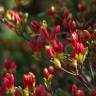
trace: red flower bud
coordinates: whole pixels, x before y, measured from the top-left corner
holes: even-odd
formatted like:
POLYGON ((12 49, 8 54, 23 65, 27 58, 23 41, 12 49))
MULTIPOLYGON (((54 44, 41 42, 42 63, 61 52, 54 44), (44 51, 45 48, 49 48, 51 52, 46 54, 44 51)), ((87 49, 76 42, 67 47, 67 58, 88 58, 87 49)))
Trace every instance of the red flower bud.
POLYGON ((35 75, 34 74, 29 72, 29 74, 28 75, 24 75, 23 80, 23 86, 24 88, 29 87, 34 87, 35 85, 35 75))
POLYGON ((71 32, 76 32, 76 22, 75 21, 69 20, 68 25, 69 28, 71 32))
POLYGON ((48 29, 42 28, 42 33, 43 37, 49 41, 50 41, 50 36, 47 30, 48 29))
POLYGON ((35 96, 47 96, 47 93, 44 85, 40 84, 36 87, 36 90, 34 94, 32 95, 35 96))
POLYGON ((55 13, 55 7, 53 5, 52 7, 48 9, 48 14, 49 16, 53 16, 55 13))
POLYGON ((40 30, 40 25, 38 21, 37 20, 33 20, 31 23, 33 31, 36 33, 38 33, 40 30))
POLYGON ((40 50, 42 47, 42 41, 39 37, 39 40, 38 38, 35 46, 37 47, 37 51, 41 51, 40 50))
POLYGON ((42 40, 41 39, 37 39, 36 42, 30 41, 29 40, 29 45, 33 51, 37 52, 40 51, 41 47, 42 49, 42 40))
POLYGON ((76 32, 73 32, 72 34, 72 38, 71 42, 73 46, 77 46, 76 45, 78 41, 78 36, 76 32))
POLYGON ((54 67, 53 66, 49 66, 48 70, 50 74, 54 74, 54 67))
POLYGON ((83 53, 85 48, 83 44, 84 43, 80 43, 78 42, 75 47, 76 52, 79 53, 83 53))
POLYGON ((77 59, 77 53, 75 49, 73 49, 72 53, 72 57, 73 59, 77 59))
POLYGON ((79 50, 77 50, 81 53, 83 53, 85 48, 84 47, 83 43, 80 43, 79 46, 79 50))
POLYGON ((59 44, 59 51, 62 52, 64 51, 64 47, 62 42, 59 42, 58 46, 59 44))
POLYGON ((20 18, 18 14, 17 16, 17 13, 15 11, 11 10, 10 9, 7 13, 8 18, 16 24, 20 24, 21 22, 21 18, 20 18))
POLYGON ((44 76, 47 80, 48 79, 50 74, 47 68, 44 68, 44 76))
POLYGON ((84 29, 86 39, 88 39, 88 41, 91 37, 91 35, 89 31, 85 30, 84 29))
POLYGON ((62 43, 62 42, 54 40, 53 43, 53 48, 55 52, 63 52, 64 51, 64 47, 62 43))
POLYGON ((57 54, 56 53, 52 47, 48 46, 45 47, 47 52, 49 56, 53 57, 57 54))
POLYGON ((15 89, 14 95, 16 96, 20 96, 20 93, 18 88, 17 87, 13 88, 15 89))
POLYGON ((78 5, 78 9, 81 11, 84 11, 86 8, 86 4, 84 2, 80 2, 78 5))
POLYGON ((53 45, 54 51, 58 52, 59 50, 59 46, 58 41, 54 40, 53 43, 53 45))
POLYGON ((69 12, 67 8, 66 7, 62 14, 62 16, 66 19, 67 19, 70 13, 69 12))
POLYGON ((6 88, 11 89, 14 85, 14 78, 13 74, 6 74, 5 76, 4 74, 3 80, 3 84, 4 84, 6 88))
POLYGON ((10 73, 14 73, 16 70, 16 65, 14 61, 12 60, 6 60, 5 62, 4 69, 5 73, 10 72, 10 73))
POLYGON ((75 95, 78 89, 78 88, 74 83, 72 86, 72 94, 75 95))
POLYGON ((52 38, 53 40, 56 39, 56 35, 60 32, 60 25, 58 25, 53 29, 52 34, 52 38))
POLYGON ((6 24, 8 28, 12 30, 14 28, 13 24, 12 24, 4 18, 1 20, 6 24))
POLYGON ((84 96, 84 94, 83 90, 77 90, 76 96, 84 96))

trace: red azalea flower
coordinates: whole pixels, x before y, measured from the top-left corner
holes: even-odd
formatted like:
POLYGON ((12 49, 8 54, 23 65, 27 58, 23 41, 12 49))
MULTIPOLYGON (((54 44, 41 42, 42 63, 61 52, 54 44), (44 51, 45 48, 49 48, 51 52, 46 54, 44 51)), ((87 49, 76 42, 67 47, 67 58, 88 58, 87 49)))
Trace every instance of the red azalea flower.
POLYGON ((44 68, 44 76, 47 80, 48 79, 50 74, 47 68, 44 68))
POLYGON ((55 52, 63 52, 64 51, 64 47, 62 43, 62 42, 55 40, 53 42, 53 48, 55 52))
POLYGON ((84 43, 80 43, 78 42, 75 47, 76 52, 79 53, 83 53, 85 48, 83 44, 84 43))
POLYGON ((14 95, 17 96, 21 96, 18 88, 16 86, 15 88, 14 91, 15 89, 14 95))
POLYGON ((85 30, 84 29, 85 34, 85 38, 89 40, 91 37, 91 35, 89 31, 85 30))
POLYGON ((56 39, 56 35, 60 32, 61 28, 60 30, 60 25, 58 25, 53 29, 52 34, 51 40, 52 38, 52 40, 56 39))
POLYGON ((53 57, 57 54, 56 53, 53 48, 48 45, 48 46, 45 47, 46 50, 49 56, 53 57))
POLYGON ((54 74, 54 70, 55 71, 53 66, 49 66, 48 70, 50 74, 54 74))
POLYGON ((77 53, 75 49, 76 48, 74 48, 71 55, 73 59, 77 59, 77 53))
POLYGON ((14 73, 16 70, 16 64, 13 60, 9 59, 10 60, 7 60, 4 62, 5 66, 4 64, 4 68, 5 74, 7 72, 14 73))
POLYGON ((35 85, 35 75, 33 73, 29 72, 30 73, 26 75, 26 73, 23 77, 23 86, 24 88, 29 87, 34 87, 35 85))
POLYGON ((71 43, 74 45, 72 46, 76 46, 76 45, 78 41, 78 34, 75 32, 72 33, 72 38, 71 43))
POLYGON ((40 30, 40 25, 38 21, 39 20, 33 20, 31 23, 33 31, 36 33, 38 33, 40 30))
POLYGON ((55 8, 56 7, 52 6, 48 9, 48 14, 49 16, 53 16, 55 13, 55 8))
POLYGON ((18 14, 17 16, 17 13, 15 12, 16 11, 10 10, 7 12, 10 19, 12 21, 16 24, 20 24, 21 23, 21 19, 18 14))
POLYGON ((3 83, 5 87, 5 88, 10 89, 14 86, 14 78, 13 74, 5 74, 3 77, 3 83))
POLYGON ((50 41, 50 36, 46 28, 42 28, 42 33, 43 37, 49 41, 50 41))
POLYGON ((55 40, 54 39, 53 44, 54 51, 58 52, 59 50, 59 45, 57 40, 55 40))
POLYGON ((4 23, 5 23, 8 28, 12 30, 14 27, 15 26, 6 19, 5 18, 1 18, 4 23))
POLYGON ((40 84, 36 87, 36 90, 33 96, 47 96, 47 93, 44 85, 40 84))
POLYGON ((75 95, 78 89, 78 88, 74 83, 72 86, 72 94, 74 94, 75 95))
POLYGON ((76 22, 72 20, 69 20, 68 25, 69 28, 71 32, 76 32, 76 22))
POLYGON ((42 47, 42 40, 40 39, 38 39, 34 42, 30 40, 29 43, 29 45, 32 50, 36 52, 39 52, 42 47))
POLYGON ((76 95, 77 96, 85 96, 83 90, 77 90, 76 95))

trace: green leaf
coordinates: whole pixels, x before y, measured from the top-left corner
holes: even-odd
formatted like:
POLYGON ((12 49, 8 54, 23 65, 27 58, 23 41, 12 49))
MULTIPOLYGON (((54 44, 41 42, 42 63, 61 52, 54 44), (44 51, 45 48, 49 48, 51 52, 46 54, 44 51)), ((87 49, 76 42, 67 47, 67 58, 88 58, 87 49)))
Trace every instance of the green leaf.
POLYGON ((23 90, 21 86, 19 86, 18 89, 21 94, 23 94, 23 90))

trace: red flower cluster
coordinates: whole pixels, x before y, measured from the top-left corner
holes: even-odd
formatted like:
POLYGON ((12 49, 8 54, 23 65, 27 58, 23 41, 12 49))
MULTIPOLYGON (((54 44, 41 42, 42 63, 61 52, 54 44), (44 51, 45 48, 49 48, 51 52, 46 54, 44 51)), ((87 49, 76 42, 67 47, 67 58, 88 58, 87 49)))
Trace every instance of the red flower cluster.
POLYGON ((54 71, 54 67, 53 66, 49 66, 48 70, 47 68, 44 68, 44 76, 46 79, 47 80, 53 77, 54 71))
POLYGON ((7 59, 4 63, 4 69, 5 73, 14 73, 16 70, 16 65, 14 61, 10 59, 8 61, 7 59))
POLYGON ((14 77, 12 73, 5 73, 7 74, 3 74, 5 75, 1 77, 0 82, 0 95, 3 96, 4 93, 6 93, 10 94, 11 91, 14 86, 14 77))
POLYGON ((10 10, 8 11, 7 12, 7 16, 9 19, 10 20, 15 24, 20 24, 21 23, 21 19, 18 14, 17 16, 17 13, 15 11, 11 10, 10 10))
POLYGON ((53 40, 52 45, 53 46, 49 45, 48 45, 45 47, 47 52, 48 52, 48 55, 52 57, 56 56, 58 53, 64 52, 64 47, 62 42, 57 40, 53 40))
POLYGON ((75 96, 85 96, 83 90, 79 89, 78 88, 75 84, 73 85, 72 86, 72 94, 75 96))
POLYGON ((36 90, 34 94, 32 95, 35 96, 47 96, 46 90, 44 85, 40 84, 36 87, 36 90))
POLYGON ((79 53, 82 54, 84 53, 85 48, 83 44, 84 43, 80 43, 78 42, 74 48, 72 53, 72 57, 73 59, 77 59, 77 56, 79 53))
POLYGON ((25 88, 27 88, 32 87, 30 88, 34 87, 35 87, 35 75, 32 73, 30 71, 28 75, 24 75, 23 80, 23 87, 25 88))

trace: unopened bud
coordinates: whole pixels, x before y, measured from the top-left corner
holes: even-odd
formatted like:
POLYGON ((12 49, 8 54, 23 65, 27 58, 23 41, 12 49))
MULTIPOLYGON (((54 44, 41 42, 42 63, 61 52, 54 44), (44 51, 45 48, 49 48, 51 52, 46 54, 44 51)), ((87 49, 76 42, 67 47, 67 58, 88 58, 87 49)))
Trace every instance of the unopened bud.
POLYGON ((55 67, 60 68, 62 67, 61 64, 60 60, 57 58, 53 58, 52 60, 52 64, 53 63, 55 67))

